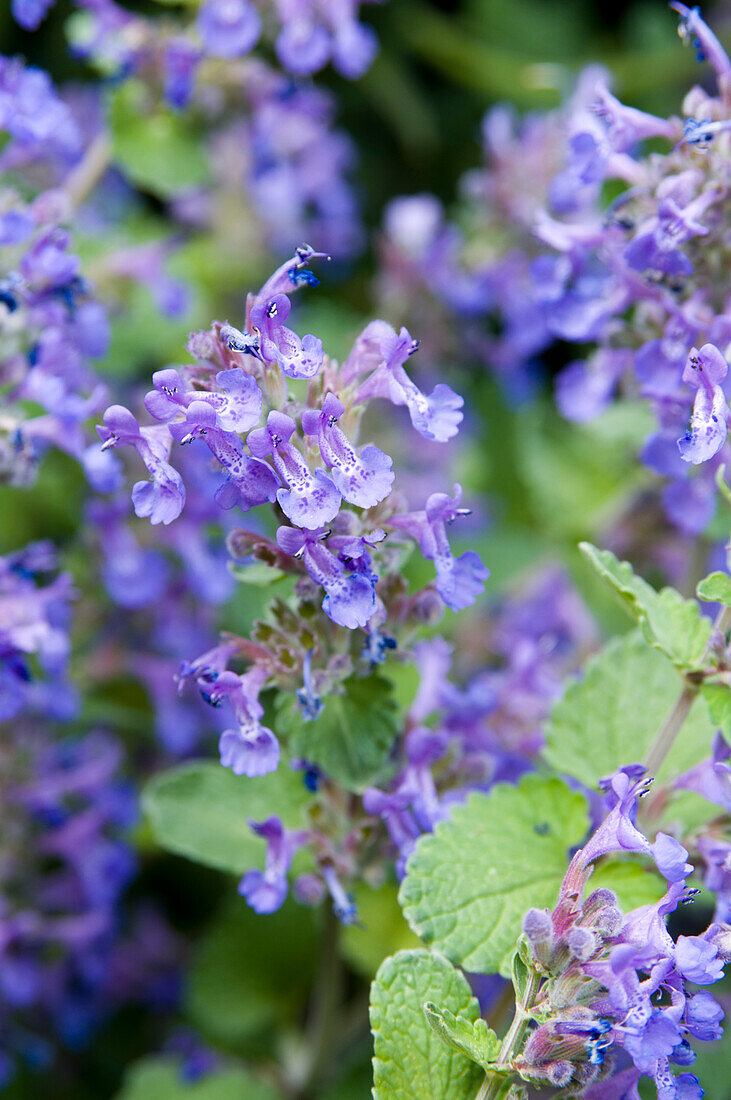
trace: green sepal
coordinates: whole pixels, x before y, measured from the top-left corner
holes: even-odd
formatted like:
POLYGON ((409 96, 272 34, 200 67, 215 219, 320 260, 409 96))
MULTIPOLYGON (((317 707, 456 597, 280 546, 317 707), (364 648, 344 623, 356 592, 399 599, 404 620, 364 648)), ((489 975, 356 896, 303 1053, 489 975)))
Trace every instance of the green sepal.
POLYGON ((475 1021, 470 1021, 461 1016, 457 1016, 448 1009, 441 1007, 428 1000, 423 1006, 424 1014, 430 1027, 448 1047, 464 1055, 485 1069, 494 1070, 494 1063, 499 1056, 501 1044, 495 1032, 489 1029, 484 1019, 480 1018, 475 1021))

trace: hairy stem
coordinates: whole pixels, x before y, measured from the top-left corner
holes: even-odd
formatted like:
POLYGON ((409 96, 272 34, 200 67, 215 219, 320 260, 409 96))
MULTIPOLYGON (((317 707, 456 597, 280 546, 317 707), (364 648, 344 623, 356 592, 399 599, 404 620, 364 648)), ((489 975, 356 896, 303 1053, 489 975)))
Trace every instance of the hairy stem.
MULTIPOLYGON (((499 1054, 495 1064, 496 1070, 510 1070, 514 1058, 519 1051, 526 1031, 541 983, 541 977, 536 971, 530 970, 524 994, 520 1001, 516 1001, 515 1013, 510 1026, 502 1042, 499 1054)), ((475 1100, 499 1100, 508 1090, 512 1083, 510 1079, 495 1073, 489 1073, 484 1080, 475 1100)))
POLYGON ((656 775, 682 727, 698 692, 698 686, 686 682, 671 712, 658 733, 646 757, 645 764, 647 771, 650 775, 656 775))

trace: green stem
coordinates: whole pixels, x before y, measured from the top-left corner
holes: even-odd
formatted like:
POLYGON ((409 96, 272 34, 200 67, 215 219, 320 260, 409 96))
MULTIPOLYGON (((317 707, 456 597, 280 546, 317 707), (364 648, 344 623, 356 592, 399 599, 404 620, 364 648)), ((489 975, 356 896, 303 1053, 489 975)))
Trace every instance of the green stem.
POLYGON ((655 776, 666 757, 683 725, 698 692, 698 687, 686 681, 680 695, 668 717, 659 731, 646 757, 645 766, 648 774, 655 776))
POLYGON ((323 924, 319 971, 307 1028, 307 1044, 310 1055, 307 1073, 299 1097, 304 1100, 317 1097, 321 1092, 320 1085, 327 1074, 328 1064, 333 1054, 333 1037, 336 1030, 341 988, 341 971, 339 954, 340 924, 330 905, 326 905, 323 924))
POLYGON ((65 189, 74 207, 80 206, 92 192, 105 173, 111 162, 112 156, 112 150, 110 142, 105 134, 101 134, 90 145, 79 164, 75 167, 66 180, 65 189))
MULTIPOLYGON (((701 685, 685 676, 683 688, 672 710, 657 735, 646 757, 645 764, 648 773, 653 776, 657 774, 674 743, 676 738, 682 727, 701 685)), ((723 607, 715 619, 711 640, 718 631, 724 635, 731 626, 731 608, 723 607)), ((709 641, 700 664, 705 664, 712 650, 712 640, 709 641)))
MULTIPOLYGON (((541 976, 535 971, 531 969, 522 999, 516 1005, 514 1017, 501 1045, 495 1067, 498 1072, 512 1069, 513 1061, 521 1046, 541 984, 541 976)), ((489 1073, 484 1080, 475 1100, 499 1100, 512 1084, 511 1080, 497 1073, 489 1073)))

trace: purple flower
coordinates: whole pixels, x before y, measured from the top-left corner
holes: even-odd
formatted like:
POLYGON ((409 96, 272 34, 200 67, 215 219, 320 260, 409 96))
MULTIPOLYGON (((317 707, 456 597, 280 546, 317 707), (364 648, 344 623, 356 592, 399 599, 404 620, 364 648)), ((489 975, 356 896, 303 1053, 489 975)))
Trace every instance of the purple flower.
POLYGON ((677 939, 675 947, 675 964, 678 970, 686 980, 699 984, 711 984, 723 978, 724 968, 723 960, 719 956, 717 947, 700 937, 695 936, 689 937, 681 935, 677 939))
POLYGON ((175 110, 185 110, 193 93, 196 72, 201 59, 200 51, 185 38, 172 38, 166 45, 163 55, 164 94, 166 102, 175 110))
POLYGON ((317 374, 323 363, 322 340, 310 334, 301 339, 295 332, 284 325, 291 309, 291 303, 287 294, 280 292, 269 298, 258 297, 251 310, 251 322, 260 331, 260 349, 264 359, 277 362, 285 375, 295 379, 310 378, 317 374))
POLYGON ((237 505, 244 511, 275 499, 279 482, 275 473, 267 463, 244 454, 243 444, 238 435, 218 427, 218 416, 213 403, 196 399, 189 403, 184 420, 169 423, 170 434, 184 445, 201 438, 227 474, 227 478, 215 492, 214 497, 220 508, 229 509, 237 505))
POLYGON ((443 600, 452 610, 457 611, 471 605, 484 588, 484 582, 489 576, 489 571, 475 551, 466 551, 457 558, 453 556, 447 536, 447 527, 459 516, 469 514, 469 510, 458 508, 462 494, 461 486, 455 484, 453 499, 443 493, 434 493, 427 499, 425 511, 394 516, 390 522, 395 526, 403 529, 419 541, 422 554, 428 560, 434 561, 436 569, 436 589, 443 600))
POLYGON ((720 1039, 723 1033, 720 1023, 724 1017, 724 1011, 709 992, 702 991, 686 999, 685 1009, 683 1021, 689 1032, 695 1037, 703 1041, 712 1041, 720 1039))
POLYGON ((135 448, 153 478, 152 482, 138 482, 133 486, 132 498, 136 514, 141 517, 149 517, 152 524, 169 524, 179 516, 185 503, 185 490, 181 477, 167 461, 169 453, 171 438, 167 428, 162 426, 146 427, 141 428, 132 413, 122 406, 112 405, 104 413, 104 426, 96 426, 103 443, 102 450, 119 445, 129 445, 135 448))
POLYGON ((463 417, 462 411, 463 399, 445 384, 439 383, 429 396, 424 395, 407 375, 403 365, 418 348, 418 341, 414 341, 404 327, 397 336, 394 330, 383 322, 371 322, 360 336, 345 370, 357 374, 372 365, 376 367, 368 379, 359 386, 355 399, 356 404, 375 397, 386 398, 396 405, 406 405, 413 425, 420 434, 427 438, 445 442, 454 436, 463 417))
POLYGON ((683 381, 697 389, 689 428, 678 444, 682 458, 686 461, 697 465, 707 461, 719 451, 725 442, 727 434, 727 405, 722 383, 726 376, 728 367, 723 355, 713 344, 707 343, 700 350, 693 348, 689 354, 682 376, 683 381))
MULTIPOLYGON (((313 22, 306 16, 298 15, 295 10, 292 17, 282 28, 275 43, 277 57, 284 68, 298 76, 310 75, 323 67, 329 59, 331 51, 331 38, 326 28, 313 22)), ((302 0, 294 0, 295 4, 302 0)))
POLYGON ((14 18, 25 30, 32 31, 36 30, 45 18, 47 13, 54 4, 56 0, 12 0, 11 10, 14 18))
POLYGON ((267 843, 265 870, 252 869, 243 876, 238 889, 240 894, 245 897, 249 905, 259 914, 267 914, 277 911, 282 905, 288 893, 287 874, 295 853, 306 839, 306 833, 286 831, 280 818, 272 816, 260 823, 249 821, 250 826, 256 834, 264 838, 267 843))
POLYGON ((601 349, 591 359, 573 361, 563 368, 556 380, 556 401, 561 414, 568 419, 580 423, 594 419, 607 407, 615 391, 618 382, 630 364, 631 354, 625 349, 601 349))
POLYGON ((334 394, 327 392, 320 410, 309 409, 304 412, 302 418, 302 428, 305 435, 316 437, 323 460, 331 471, 332 480, 346 501, 363 508, 373 507, 388 496, 393 482, 392 459, 375 446, 365 446, 359 454, 336 423, 345 411, 342 403, 334 394))
MULTIPOLYGON (((20 60, 0 57, 0 130, 7 130, 12 140, 4 149, 0 157, 0 166, 12 164, 14 159, 21 162, 25 159, 42 161, 55 158, 68 162, 76 160, 82 152, 82 139, 80 131, 67 105, 57 95, 47 74, 37 69, 24 66, 20 60)), ((26 12, 31 13, 30 4, 26 4, 26 12)))
POLYGON ((283 551, 297 557, 301 556, 306 569, 311 578, 325 589, 326 594, 322 606, 326 614, 337 624, 352 629, 366 626, 375 608, 374 580, 368 576, 358 572, 346 574, 344 564, 322 543, 329 533, 324 530, 299 530, 281 526, 277 531, 277 543, 283 551))
POLYGON ((664 833, 659 832, 652 847, 652 854, 658 869, 668 882, 675 883, 686 879, 693 869, 691 864, 687 863, 688 852, 677 840, 664 833))
POLYGON ((706 60, 712 65, 719 77, 724 78, 728 77, 731 70, 731 63, 725 51, 716 37, 701 17, 698 6, 690 8, 679 2, 672 2, 669 6, 679 14, 679 33, 684 42, 691 42, 696 50, 698 61, 706 60))
POLYGON ((219 740, 221 763, 226 767, 230 767, 235 775, 260 776, 276 770, 279 762, 279 743, 274 733, 258 721, 263 716, 263 708, 257 699, 262 687, 269 674, 259 666, 253 666, 248 672, 241 676, 227 670, 220 673, 210 687, 210 699, 214 704, 226 697, 230 702, 238 723, 238 729, 224 731, 219 740))
POLYGON ((680 788, 695 791, 710 802, 718 805, 731 813, 731 766, 726 762, 731 756, 731 749, 720 732, 714 738, 712 757, 684 773, 675 781, 675 785, 680 788))
POLYGON ((247 431, 260 421, 262 406, 262 394, 254 378, 248 375, 240 367, 219 372, 215 379, 218 389, 214 391, 187 390, 179 372, 170 367, 153 373, 152 379, 154 389, 146 394, 144 401, 146 409, 158 420, 168 422, 186 411, 192 401, 204 401, 212 406, 216 414, 215 425, 224 431, 237 432, 247 431))
POLYGON ((274 467, 287 488, 280 488, 276 495, 281 508, 290 520, 299 526, 314 530, 333 520, 338 513, 342 500, 340 492, 329 476, 321 468, 312 472, 305 459, 290 441, 295 431, 295 422, 286 414, 273 410, 268 415, 266 427, 251 431, 246 441, 253 455, 260 459, 271 454, 274 467))
POLYGON ((231 59, 244 55, 251 50, 259 38, 261 31, 261 19, 254 5, 247 0, 205 0, 197 15, 196 26, 201 37, 205 51, 212 56, 231 59))
POLYGON ((347 893, 340 882, 333 866, 327 863, 322 870, 323 877, 331 896, 334 914, 340 922, 346 925, 351 925, 358 922, 358 912, 353 896, 347 893))
POLYGON ((656 215, 649 220, 625 249, 625 258, 629 266, 639 271, 650 270, 673 276, 686 276, 692 273, 694 267, 678 246, 694 236, 707 234, 708 230, 695 219, 721 196, 717 191, 711 191, 703 194, 682 209, 671 197, 659 201, 656 215))

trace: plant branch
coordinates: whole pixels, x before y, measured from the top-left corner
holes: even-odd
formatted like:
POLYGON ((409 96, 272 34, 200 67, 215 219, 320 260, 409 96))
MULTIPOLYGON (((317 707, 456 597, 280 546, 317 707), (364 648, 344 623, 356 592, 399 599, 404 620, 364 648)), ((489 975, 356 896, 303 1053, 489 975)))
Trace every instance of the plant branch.
POLYGON ((496 1072, 487 1074, 477 1095, 474 1100, 499 1100, 511 1085, 511 1080, 500 1075, 500 1071, 512 1070, 513 1058, 518 1053, 526 1031, 541 983, 541 977, 536 971, 531 968, 521 1001, 516 1001, 515 1014, 502 1043, 495 1066, 496 1072))
POLYGON ((106 134, 101 133, 88 148, 79 164, 75 167, 66 180, 65 189, 74 207, 78 207, 87 199, 110 165, 112 152, 111 144, 106 134))

